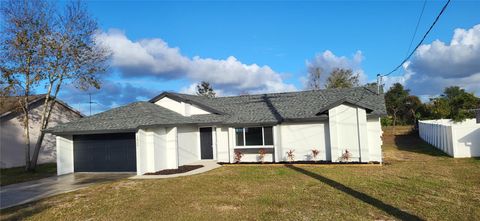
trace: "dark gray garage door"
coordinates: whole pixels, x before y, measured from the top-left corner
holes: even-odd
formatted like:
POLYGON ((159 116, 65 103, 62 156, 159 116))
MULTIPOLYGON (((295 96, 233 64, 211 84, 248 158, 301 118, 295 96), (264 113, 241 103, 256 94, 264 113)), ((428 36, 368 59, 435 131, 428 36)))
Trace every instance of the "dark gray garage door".
POLYGON ((74 143, 74 172, 132 172, 136 171, 136 154, 135 133, 119 133, 117 134, 108 134, 86 135, 77 135, 73 137, 74 143))

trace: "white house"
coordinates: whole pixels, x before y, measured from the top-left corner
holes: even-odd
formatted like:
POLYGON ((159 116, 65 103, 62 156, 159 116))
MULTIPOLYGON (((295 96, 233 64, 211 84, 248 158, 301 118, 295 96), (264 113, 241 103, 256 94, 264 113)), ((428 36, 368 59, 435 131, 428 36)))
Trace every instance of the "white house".
MULTIPOLYGON (((25 97, 9 96, 4 96, 0 98, 0 159, 0 168, 16 167, 25 165, 25 143, 23 129, 23 114, 19 109, 18 100, 25 97)), ((30 141, 32 155, 38 137, 40 134, 41 114, 43 110, 46 94, 30 96, 29 100, 30 118, 29 124, 30 130, 30 141)), ((81 118, 83 115, 60 100, 57 100, 52 111, 49 124, 53 126, 59 123, 64 123, 81 118)), ((45 163, 56 162, 55 136, 46 133, 39 156, 38 163, 45 163)))
POLYGON ((147 102, 137 102, 52 128, 48 131, 57 135, 57 161, 58 175, 80 171, 135 171, 139 174, 173 168, 201 160, 212 160, 225 163, 235 163, 235 152, 242 152, 241 162, 257 162, 260 156, 259 151, 265 150, 264 161, 279 162, 288 161, 286 151, 294 150, 295 161, 315 160, 333 162, 337 162, 345 151, 351 152, 351 161, 362 162, 382 162, 380 117, 386 114, 383 95, 378 95, 375 91, 365 87, 347 89, 333 89, 310 91, 210 98, 193 95, 165 92, 147 102), (318 150, 320 154, 313 160, 312 148, 318 150))

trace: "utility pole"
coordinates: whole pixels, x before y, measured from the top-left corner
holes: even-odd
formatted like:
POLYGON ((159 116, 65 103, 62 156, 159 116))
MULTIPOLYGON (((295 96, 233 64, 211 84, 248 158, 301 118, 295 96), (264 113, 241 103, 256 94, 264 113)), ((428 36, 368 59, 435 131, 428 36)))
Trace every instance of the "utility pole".
POLYGON ((97 102, 92 102, 91 93, 89 93, 89 110, 90 112, 89 116, 93 115, 92 114, 92 104, 97 102))
POLYGON ((377 95, 380 94, 380 90, 381 78, 381 74, 377 74, 377 95))

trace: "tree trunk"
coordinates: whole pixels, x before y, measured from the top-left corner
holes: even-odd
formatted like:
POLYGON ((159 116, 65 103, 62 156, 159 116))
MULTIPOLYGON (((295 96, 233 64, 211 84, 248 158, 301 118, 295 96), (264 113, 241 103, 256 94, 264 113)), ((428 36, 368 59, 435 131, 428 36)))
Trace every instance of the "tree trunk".
POLYGON ((33 170, 36 168, 38 160, 39 153, 41 149, 45 134, 44 130, 48 127, 48 125, 52 110, 56 102, 55 100, 57 96, 64 78, 60 77, 55 89, 54 95, 52 100, 50 103, 50 98, 51 98, 50 94, 54 83, 52 81, 51 83, 48 90, 48 95, 47 93, 45 104, 44 111, 42 115, 42 121, 40 135, 37 140, 32 158, 32 163, 31 161, 30 169, 33 170))
POLYGON ((29 169, 31 170, 35 170, 37 163, 39 154, 45 134, 43 129, 46 129, 46 125, 48 122, 47 113, 49 109, 50 103, 54 104, 56 102, 50 102, 50 96, 52 85, 50 83, 49 88, 47 94, 45 98, 44 107, 42 113, 40 130, 40 134, 37 139, 34 150, 31 162, 29 169))
POLYGON ((27 170, 28 171, 30 167, 30 144, 29 127, 28 100, 28 94, 27 90, 25 96, 23 100, 24 104, 20 101, 20 104, 24 115, 23 119, 24 129, 24 135, 25 147, 24 145, 25 153, 25 170, 27 170))
MULTIPOLYGON (((50 116, 51 108, 50 110, 46 117, 46 121, 44 126, 41 129, 39 137, 37 139, 37 143, 36 141, 34 152, 32 156, 32 160, 30 165, 30 169, 34 171, 37 165, 39 153, 41 149, 45 134, 44 130, 47 128, 48 124, 48 120, 50 116)), ((52 101, 52 106, 54 105, 55 101, 52 101)))

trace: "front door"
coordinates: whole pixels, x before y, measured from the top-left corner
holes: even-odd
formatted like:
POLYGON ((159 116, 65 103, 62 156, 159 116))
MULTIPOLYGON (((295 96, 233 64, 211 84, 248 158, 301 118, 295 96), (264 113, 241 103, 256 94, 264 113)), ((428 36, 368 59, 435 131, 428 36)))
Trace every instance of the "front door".
POLYGON ((201 155, 201 159, 213 159, 213 152, 212 133, 212 128, 210 127, 206 128, 200 128, 200 139, 201 155))

